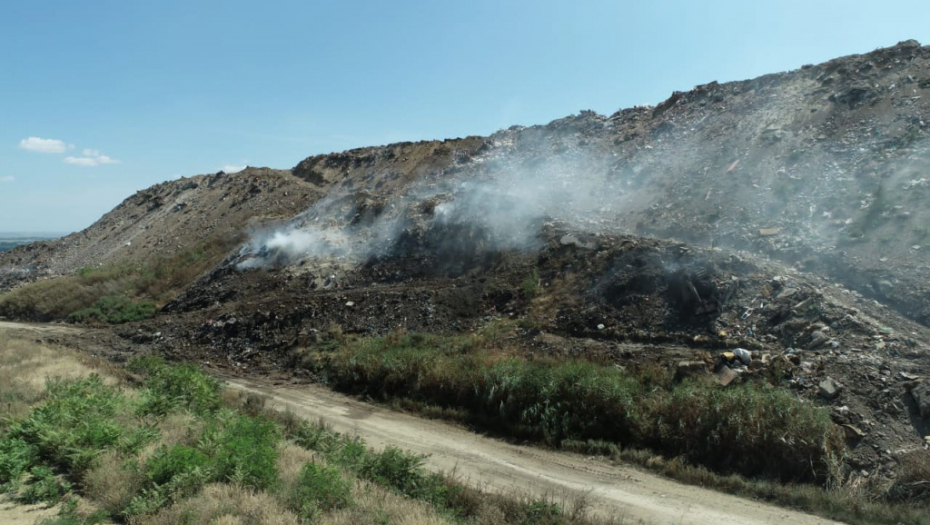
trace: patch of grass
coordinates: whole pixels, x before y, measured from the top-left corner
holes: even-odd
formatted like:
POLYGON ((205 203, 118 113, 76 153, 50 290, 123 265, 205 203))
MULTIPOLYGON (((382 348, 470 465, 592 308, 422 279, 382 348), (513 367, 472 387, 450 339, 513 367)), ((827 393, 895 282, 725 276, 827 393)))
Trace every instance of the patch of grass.
POLYGON ((540 286, 540 277, 538 268, 533 268, 531 272, 522 280, 522 288, 524 295, 527 299, 533 299, 538 295, 540 286))
POLYGON ((152 317, 156 311, 156 307, 154 303, 147 301, 134 301, 127 297, 119 295, 115 296, 106 296, 97 301, 93 306, 79 310, 68 315, 68 321, 75 323, 99 323, 120 324, 142 320, 152 317))
MULTIPOLYGON (((339 435, 284 413, 274 420, 262 414, 263 404, 243 396, 239 401, 249 413, 215 407, 223 397, 194 367, 168 364, 154 357, 134 361, 131 368, 144 376, 145 386, 140 394, 120 390, 99 376, 47 382, 47 393, 27 412, 14 420, 0 436, 0 469, 4 482, 2 489, 29 501, 65 499, 60 515, 45 522, 54 525, 90 525, 108 519, 135 524, 295 524, 310 521, 320 524, 392 523, 443 524, 462 523, 587 525, 592 522, 553 503, 483 493, 422 468, 423 457, 392 448, 374 452, 359 439, 339 435), (311 449, 283 442, 283 433, 311 449), (80 509, 71 494, 84 495, 80 509)), ((492 330, 455 343, 449 350, 463 352, 499 337, 492 330)))
MULTIPOLYGON (((907 475, 899 475, 900 498, 880 486, 847 485, 839 476, 843 441, 825 411, 765 383, 722 389, 717 384, 694 381, 675 382, 670 372, 654 367, 631 373, 586 362, 546 360, 527 361, 490 351, 483 336, 465 343, 452 337, 402 335, 389 338, 350 339, 343 349, 314 360, 335 386, 402 403, 407 408, 428 407, 432 413, 452 412, 460 420, 464 409, 470 423, 508 435, 534 438, 566 450, 635 463, 681 481, 772 502, 855 524, 930 524, 926 506, 899 504, 894 501, 921 501, 912 490, 924 488, 926 457, 916 455, 907 475), (814 482, 786 484, 784 480, 814 482)), ((323 427, 302 427, 288 432, 294 440, 354 470, 367 462, 365 449, 359 443, 335 437, 323 427)), ((467 488, 456 492, 400 489, 403 493, 435 502, 441 508, 453 508, 455 516, 469 516, 476 512, 468 502, 467 488)), ((508 523, 547 523, 545 507, 534 508, 529 500, 508 514, 508 523)), ((399 479, 416 470, 416 457, 386 463, 394 465, 399 479)), ((559 517, 551 523, 565 522, 566 509, 558 509, 559 517)), ((430 483, 416 478, 412 485, 429 487, 430 483)))

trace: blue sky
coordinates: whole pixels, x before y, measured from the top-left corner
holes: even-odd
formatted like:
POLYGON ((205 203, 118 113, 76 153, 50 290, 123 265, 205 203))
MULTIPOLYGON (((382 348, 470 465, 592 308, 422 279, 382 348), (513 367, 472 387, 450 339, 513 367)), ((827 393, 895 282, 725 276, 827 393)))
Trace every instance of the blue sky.
POLYGON ((711 81, 739 80, 890 45, 911 37, 930 44, 930 8, 924 0, 635 1, 348 1, 139 1, 7 1, 0 3, 0 231, 75 231, 85 227, 135 191, 165 180, 247 165, 290 168, 309 155, 398 141, 486 134, 514 124, 540 124, 588 108, 605 114, 637 104, 656 104, 674 91, 711 81))

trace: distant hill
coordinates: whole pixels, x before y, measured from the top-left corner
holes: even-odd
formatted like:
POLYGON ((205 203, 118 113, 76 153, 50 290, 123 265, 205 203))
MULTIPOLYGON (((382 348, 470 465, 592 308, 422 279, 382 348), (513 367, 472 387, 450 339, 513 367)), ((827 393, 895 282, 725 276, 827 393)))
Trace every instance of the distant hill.
POLYGON ((45 232, 0 232, 0 252, 7 251, 12 249, 18 246, 28 244, 39 241, 43 241, 55 239, 60 237, 64 234, 45 232))

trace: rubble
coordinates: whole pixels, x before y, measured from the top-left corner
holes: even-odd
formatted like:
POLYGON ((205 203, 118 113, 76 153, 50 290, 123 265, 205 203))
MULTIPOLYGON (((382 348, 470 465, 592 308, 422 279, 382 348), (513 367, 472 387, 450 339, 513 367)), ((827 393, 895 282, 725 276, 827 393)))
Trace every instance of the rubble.
POLYGON ((913 386, 908 390, 916 405, 920 416, 924 418, 930 418, 930 382, 925 381, 913 386))
POLYGON ((818 384, 818 394, 822 397, 828 400, 833 400, 839 395, 843 387, 833 379, 828 377, 818 384))

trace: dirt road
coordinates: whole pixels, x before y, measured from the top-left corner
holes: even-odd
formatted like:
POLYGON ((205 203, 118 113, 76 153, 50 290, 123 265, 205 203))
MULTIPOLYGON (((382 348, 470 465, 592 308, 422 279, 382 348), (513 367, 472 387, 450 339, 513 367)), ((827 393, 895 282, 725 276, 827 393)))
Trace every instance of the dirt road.
POLYGON ((464 429, 436 421, 423 419, 364 403, 313 385, 275 386, 240 378, 225 378, 232 388, 268 396, 270 404, 279 409, 287 408, 301 416, 314 419, 322 418, 335 430, 359 435, 376 448, 392 445, 418 453, 428 454, 427 467, 433 470, 451 472, 487 490, 507 492, 514 489, 538 495, 586 494, 592 511, 601 515, 618 517, 617 523, 634 523, 641 520, 645 523, 687 525, 826 524, 835 522, 679 483, 628 467, 616 467, 595 459, 510 444, 475 434, 464 429))
MULTIPOLYGON (((392 445, 417 453, 429 455, 426 466, 433 471, 453 472, 462 479, 486 490, 508 492, 513 490, 538 496, 565 497, 585 495, 592 511, 598 515, 615 517, 620 524, 641 522, 664 525, 761 525, 765 524, 822 525, 836 522, 720 493, 682 484, 634 468, 612 466, 601 460, 510 444, 476 434, 455 426, 432 420, 427 420, 367 404, 315 385, 283 386, 264 381, 223 377, 232 388, 268 396, 270 405, 281 410, 286 408, 303 417, 316 420, 321 418, 336 431, 359 435, 376 448, 392 445)), ((0 333, 6 330, 62 335, 79 334, 80 330, 65 326, 0 322, 0 333)))

